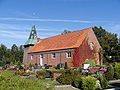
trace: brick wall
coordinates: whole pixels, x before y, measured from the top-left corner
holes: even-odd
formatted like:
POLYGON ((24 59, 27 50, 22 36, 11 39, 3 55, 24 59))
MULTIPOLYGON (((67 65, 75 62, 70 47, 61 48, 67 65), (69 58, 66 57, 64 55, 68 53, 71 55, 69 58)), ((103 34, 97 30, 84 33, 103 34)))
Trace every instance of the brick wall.
MULTIPOLYGON (((66 56, 66 52, 56 53, 55 54, 55 58, 52 58, 52 53, 54 53, 54 51, 50 51, 52 52, 49 52, 49 54, 42 54, 43 56, 43 66, 45 64, 55 66, 60 63, 65 64, 66 61, 69 67, 74 66, 72 65, 73 57, 72 55, 71 58, 67 58, 66 56), (51 54, 50 55, 50 53, 51 53, 51 54)), ((34 63, 40 64, 40 56, 41 54, 36 55, 32 54, 31 53, 28 57, 28 61, 30 61, 28 63, 36 64, 34 63)), ((69 51, 67 50, 61 50, 64 51, 69 51)), ((61 52, 59 51, 58 51, 56 52, 61 52)), ((73 52, 73 49, 72 50, 73 52)))

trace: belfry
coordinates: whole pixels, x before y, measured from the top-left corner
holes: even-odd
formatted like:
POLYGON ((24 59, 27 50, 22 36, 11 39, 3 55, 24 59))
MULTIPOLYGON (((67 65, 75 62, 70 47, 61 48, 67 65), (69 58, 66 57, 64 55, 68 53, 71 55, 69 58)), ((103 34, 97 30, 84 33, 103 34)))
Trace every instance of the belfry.
POLYGON ((37 35, 35 25, 33 25, 32 28, 31 32, 27 41, 25 42, 24 47, 24 51, 23 62, 24 64, 28 64, 27 59, 28 55, 28 51, 36 44, 37 40, 37 35))

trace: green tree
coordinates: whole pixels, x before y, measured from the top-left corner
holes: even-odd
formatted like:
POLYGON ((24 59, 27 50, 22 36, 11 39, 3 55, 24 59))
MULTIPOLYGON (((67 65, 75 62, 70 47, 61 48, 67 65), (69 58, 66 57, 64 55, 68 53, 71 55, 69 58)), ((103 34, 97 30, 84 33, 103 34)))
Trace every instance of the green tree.
POLYGON ((93 27, 94 32, 99 42, 102 47, 104 53, 103 54, 103 58, 104 62, 103 60, 104 63, 109 62, 107 63, 112 62, 119 62, 120 60, 120 45, 119 40, 117 36, 117 34, 113 34, 109 32, 108 32, 104 29, 101 27, 95 27, 97 26, 93 27))
POLYGON ((13 44, 11 48, 12 53, 13 52, 17 52, 18 50, 18 48, 16 44, 13 44))
POLYGON ((72 32, 70 31, 65 29, 61 34, 66 34, 72 32))
POLYGON ((0 49, 0 66, 2 66, 8 64, 19 62, 22 62, 23 56, 23 50, 22 46, 18 47, 16 44, 12 44, 14 45, 10 48, 12 49, 8 49, 5 45, 1 44, 0 49))
POLYGON ((5 45, 1 44, 0 47, 0 65, 4 65, 6 61, 5 62, 5 58, 7 47, 5 45))

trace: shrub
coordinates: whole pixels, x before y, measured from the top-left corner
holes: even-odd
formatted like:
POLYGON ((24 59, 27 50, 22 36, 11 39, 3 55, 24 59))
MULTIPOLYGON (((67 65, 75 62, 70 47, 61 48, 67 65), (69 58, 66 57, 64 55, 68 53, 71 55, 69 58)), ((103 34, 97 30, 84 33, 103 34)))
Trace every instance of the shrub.
POLYGON ((73 86, 77 88, 81 89, 82 85, 82 77, 84 76, 78 75, 77 75, 74 80, 72 84, 72 86, 73 86))
POLYGON ((45 70, 41 70, 36 72, 38 74, 45 74, 47 72, 45 70))
POLYGON ((45 70, 41 70, 36 72, 37 74, 37 78, 40 79, 45 79, 46 73, 46 71, 45 70))
POLYGON ((70 71, 70 69, 66 69, 65 72, 65 74, 71 74, 70 71))
POLYGON ((65 74, 69 74, 76 75, 80 74, 80 71, 79 70, 67 69, 65 70, 65 74))
POLYGON ((106 65, 96 65, 96 67, 106 67, 106 65))
POLYGON ((47 70, 46 73, 46 78, 51 78, 52 76, 52 72, 47 70))
POLYGON ((64 70, 57 70, 53 71, 50 72, 54 73, 64 73, 66 71, 64 70))
POLYGON ((80 73, 80 71, 78 70, 70 70, 70 74, 75 75, 81 74, 80 73))
POLYGON ((107 88, 108 87, 108 83, 107 79, 100 74, 99 74, 95 77, 100 81, 101 87, 102 88, 107 88))
POLYGON ((56 80, 61 84, 69 85, 72 84, 75 79, 75 77, 76 76, 67 74, 63 74, 59 76, 56 80))
POLYGON ((98 87, 96 87, 96 83, 97 79, 93 77, 89 76, 87 77, 82 77, 82 88, 85 90, 94 90, 98 87))
POLYGON ((103 76, 100 82, 101 82, 101 87, 103 88, 107 88, 108 86, 108 82, 106 78, 104 77, 103 76))
POLYGON ((112 65, 110 65, 106 68, 108 69, 106 73, 105 74, 107 80, 109 80, 113 79, 114 75, 114 69, 112 65))
POLYGON ((115 73, 113 74, 115 74, 115 78, 118 79, 120 79, 120 63, 116 63, 118 64, 115 64, 115 68, 113 69, 115 69, 115 73))

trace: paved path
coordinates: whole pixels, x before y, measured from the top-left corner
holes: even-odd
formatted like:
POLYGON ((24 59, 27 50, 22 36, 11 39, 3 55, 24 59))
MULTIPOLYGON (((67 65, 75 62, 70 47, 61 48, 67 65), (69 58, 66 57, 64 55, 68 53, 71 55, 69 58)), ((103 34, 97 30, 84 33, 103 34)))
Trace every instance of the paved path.
POLYGON ((110 80, 109 83, 115 82, 117 82, 115 83, 120 82, 120 79, 116 80, 110 80))
MULTIPOLYGON (((55 90, 81 90, 76 88, 75 88, 70 85, 56 85, 55 88, 55 90)), ((110 80, 109 83, 115 83, 120 82, 120 79, 116 80, 110 80)), ((114 88, 108 89, 103 89, 106 90, 120 90, 120 88, 118 87, 114 88)), ((113 87, 112 85, 111 87, 113 87)))
POLYGON ((57 85, 56 87, 55 85, 55 90, 81 90, 76 88, 75 88, 70 85, 57 85))
POLYGON ((120 90, 120 79, 116 80, 110 80, 109 83, 110 83, 109 87, 115 87, 112 89, 107 89, 110 90, 120 90), (113 84, 112 85, 112 83, 113 83, 113 84))

